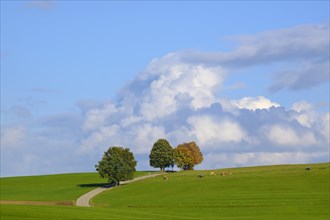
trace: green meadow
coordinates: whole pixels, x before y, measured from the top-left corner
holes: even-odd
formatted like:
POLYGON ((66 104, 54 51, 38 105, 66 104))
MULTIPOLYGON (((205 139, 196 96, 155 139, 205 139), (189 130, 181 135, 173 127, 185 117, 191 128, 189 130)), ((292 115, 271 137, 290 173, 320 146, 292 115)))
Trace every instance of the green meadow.
MULTIPOLYGON (((1 178, 0 181, 1 185, 0 190, 1 200, 35 201, 75 201, 79 197, 85 193, 97 187, 103 186, 107 184, 106 179, 100 178, 98 173, 94 172, 92 173, 83 173, 65 174, 61 174, 37 176, 17 177, 1 178)), ((136 177, 145 175, 149 172, 136 172, 134 176, 136 177)))
MULTIPOLYGON (((329 163, 321 164, 285 165, 214 170, 217 176, 211 176, 209 171, 189 171, 163 174, 169 178, 165 181, 162 176, 152 178, 139 181, 113 188, 93 198, 92 203, 94 207, 89 208, 70 206, 1 205, 1 219, 128 219, 264 219, 320 219, 329 220, 329 193, 330 189, 329 180, 329 163), (222 176, 220 172, 225 170, 233 174, 222 176), (204 174, 204 178, 198 178, 198 174, 204 174), (305 167, 312 167, 309 172, 305 167)), ((95 172, 84 174, 72 174, 29 177, 1 178, 1 200, 61 201, 74 200, 84 193, 104 183, 95 172)))
POLYGON ((75 174, 67 174, 51 175, 39 176, 19 177, 1 178, 1 200, 12 200, 35 201, 74 201, 81 195, 100 185, 104 184, 106 180, 99 178, 97 173, 79 173, 75 174))

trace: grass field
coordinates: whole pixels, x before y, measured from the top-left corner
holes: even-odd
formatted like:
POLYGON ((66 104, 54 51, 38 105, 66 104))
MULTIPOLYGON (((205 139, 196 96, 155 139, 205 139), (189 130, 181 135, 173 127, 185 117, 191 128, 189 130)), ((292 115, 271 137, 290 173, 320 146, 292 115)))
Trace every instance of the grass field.
POLYGON ((105 183, 105 180, 100 178, 97 173, 81 173, 77 174, 67 174, 51 175, 39 176, 21 177, 1 178, 1 200, 16 200, 39 201, 68 201, 75 200, 81 195, 89 191, 93 188, 97 187, 97 185, 105 183))
MULTIPOLYGON (((95 173, 83 173, 69 174, 47 175, 40 176, 18 177, 0 178, 0 192, 1 200, 12 200, 35 201, 74 201, 83 194, 97 187, 102 186, 106 184, 106 179, 100 178, 98 173, 94 172, 95 173)), ((135 177, 147 174, 149 172, 136 172, 135 177)))
MULTIPOLYGON (((233 175, 221 176, 209 176, 210 171, 192 171, 167 174, 169 180, 163 180, 162 176, 149 179, 114 188, 97 196, 92 201, 95 207, 89 208, 66 206, 38 206, 16 205, 1 205, 1 219, 127 219, 260 219, 320 219, 329 220, 329 163, 323 164, 301 165, 289 165, 227 169, 233 175), (205 178, 196 178, 199 173, 205 173, 205 178), (311 171, 304 170, 308 166, 312 167, 311 171)), ((40 198, 35 195, 31 192, 31 197, 40 198)), ((74 198, 70 192, 68 198, 74 198)), ((63 193, 66 197, 69 193, 63 193)), ((219 174, 219 170, 214 171, 219 174)), ((91 183, 96 182, 91 179, 91 183)))

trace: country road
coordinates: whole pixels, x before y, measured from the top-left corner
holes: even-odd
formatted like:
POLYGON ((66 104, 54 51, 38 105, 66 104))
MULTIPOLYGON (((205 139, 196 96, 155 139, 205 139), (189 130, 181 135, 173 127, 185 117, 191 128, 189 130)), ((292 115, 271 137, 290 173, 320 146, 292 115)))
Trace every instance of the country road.
MULTIPOLYGON (((105 188, 100 187, 93 190, 92 190, 78 198, 76 202, 76 206, 87 207, 91 207, 90 202, 91 199, 98 194, 107 190, 111 189, 113 187, 103 187, 105 188)), ((127 184, 133 182, 141 180, 148 178, 155 177, 161 175, 163 175, 163 173, 159 173, 155 174, 147 175, 135 178, 133 180, 125 181, 121 181, 120 184, 121 185, 127 184)))

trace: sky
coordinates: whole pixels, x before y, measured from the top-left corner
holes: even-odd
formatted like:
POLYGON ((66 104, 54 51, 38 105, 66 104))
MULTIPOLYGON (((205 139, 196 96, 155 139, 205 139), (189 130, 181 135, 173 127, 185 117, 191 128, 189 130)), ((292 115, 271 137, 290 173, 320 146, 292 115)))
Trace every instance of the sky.
POLYGON ((95 171, 95 166, 109 146, 121 146, 130 148, 138 162, 137 170, 150 170, 149 155, 153 142, 165 137, 173 147, 185 142, 194 141, 198 144, 205 159, 196 169, 212 169, 228 167, 280 164, 329 162, 329 1, 65 1, 1 1, 1 176, 36 175, 44 174, 95 171))

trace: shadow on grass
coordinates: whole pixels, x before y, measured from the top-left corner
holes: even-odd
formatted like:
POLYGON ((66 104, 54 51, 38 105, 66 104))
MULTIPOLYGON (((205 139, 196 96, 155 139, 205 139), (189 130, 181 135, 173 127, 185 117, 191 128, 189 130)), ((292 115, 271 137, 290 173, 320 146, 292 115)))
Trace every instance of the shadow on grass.
POLYGON ((105 188, 109 188, 114 186, 114 184, 108 183, 90 183, 86 184, 79 184, 76 186, 83 187, 89 187, 93 188, 98 187, 105 188))

